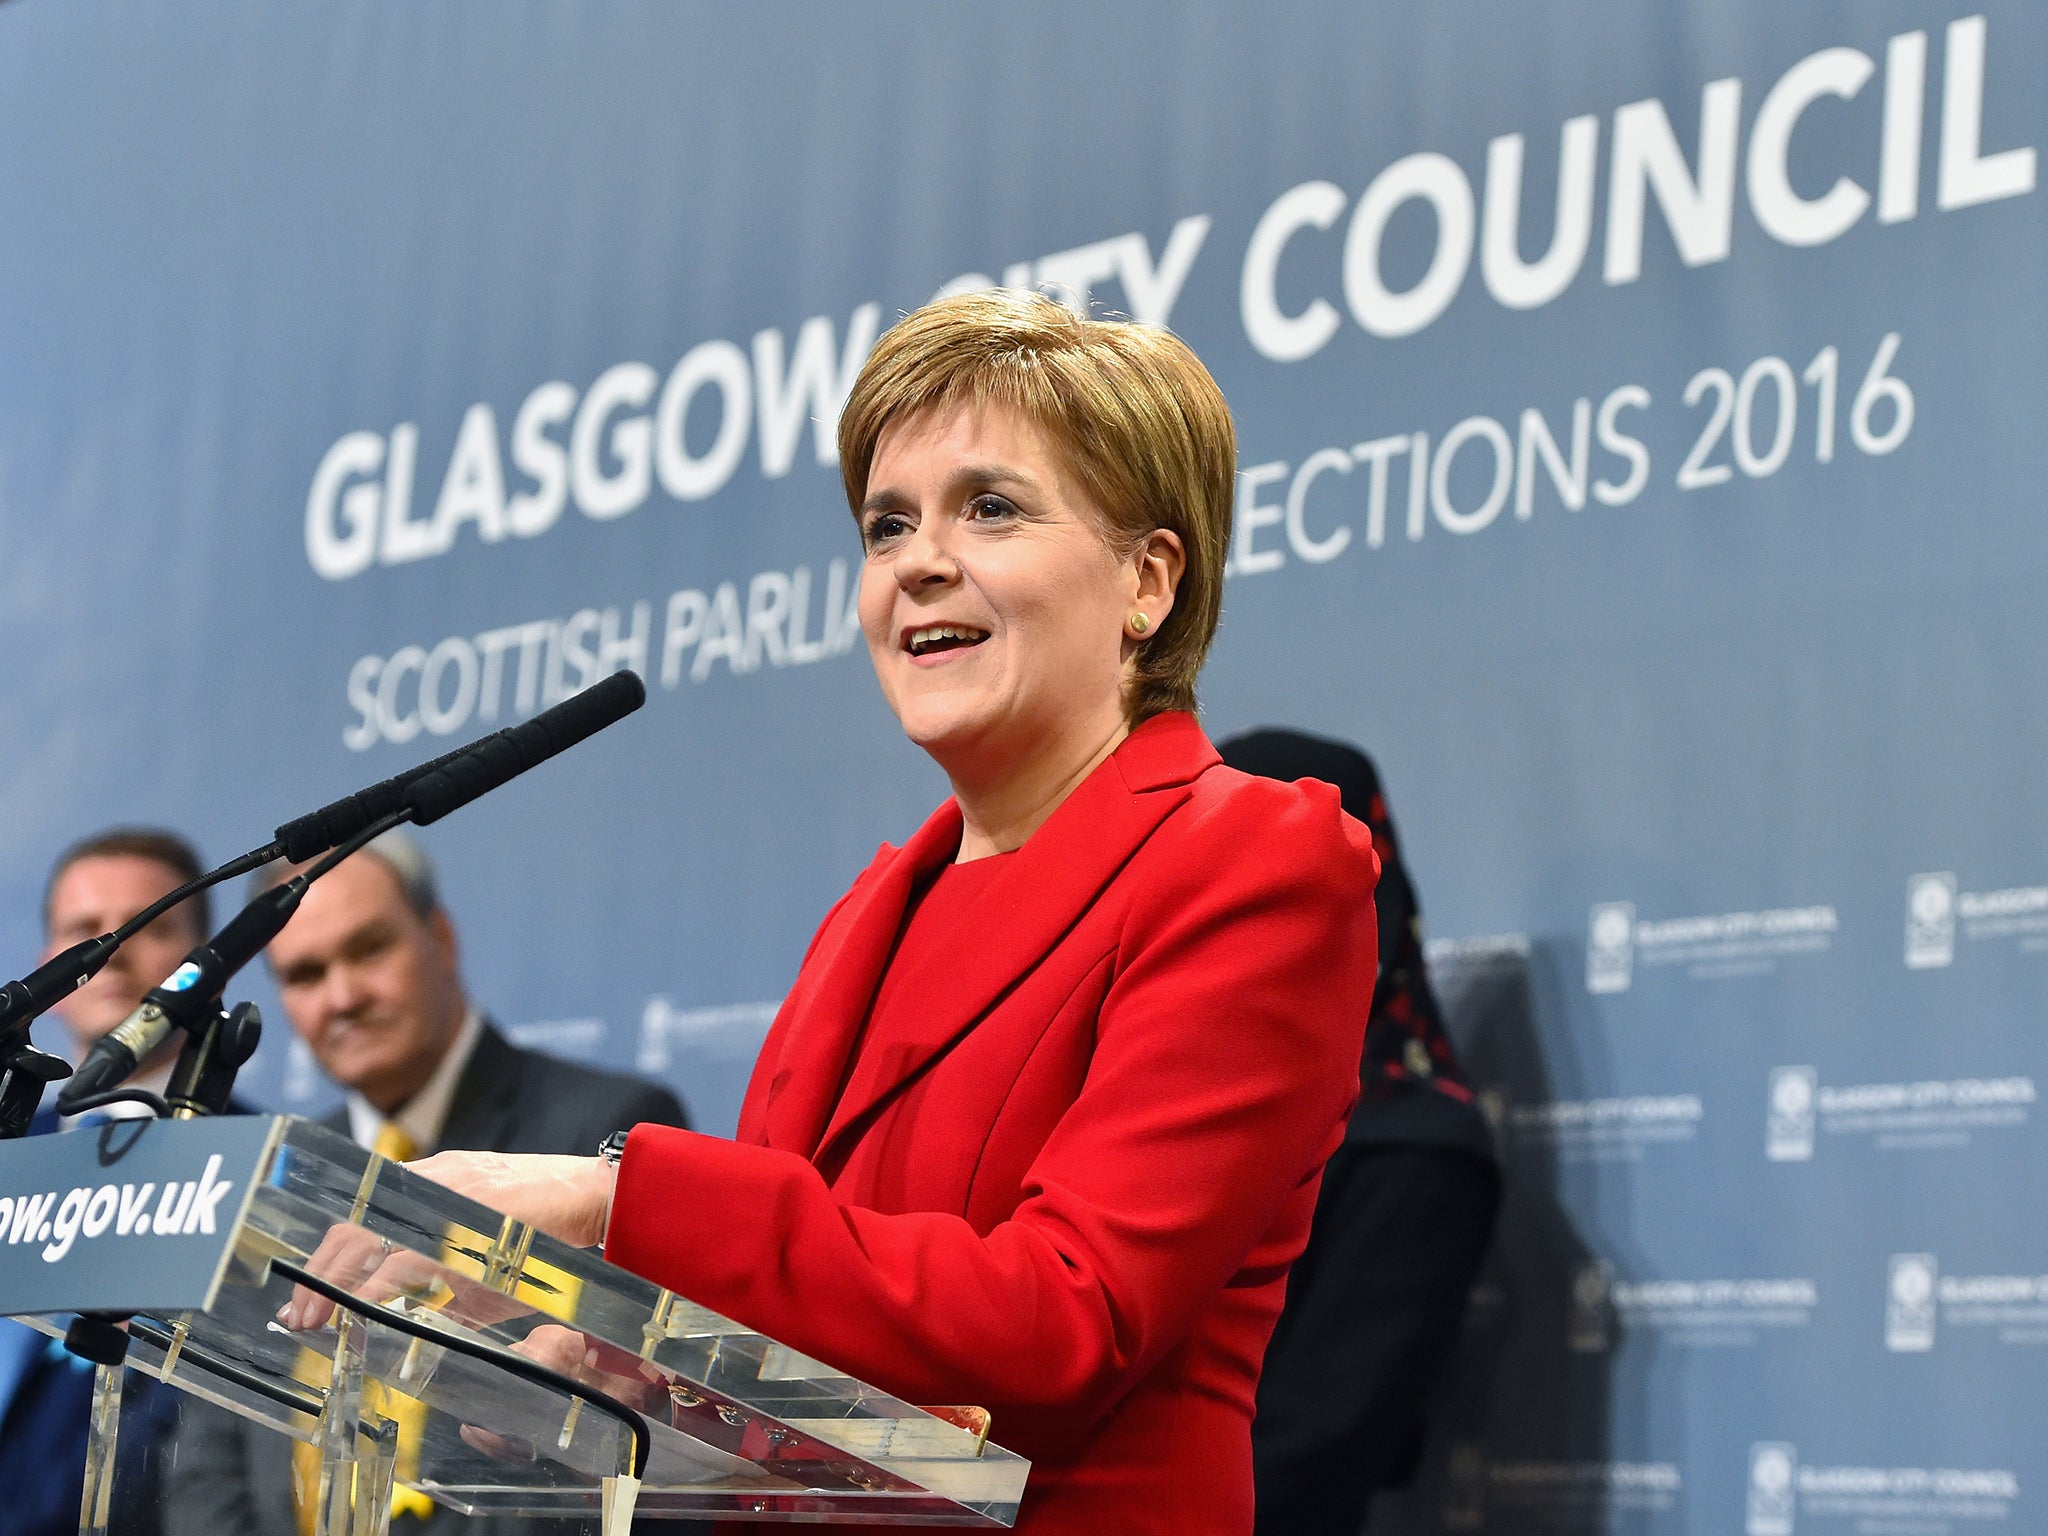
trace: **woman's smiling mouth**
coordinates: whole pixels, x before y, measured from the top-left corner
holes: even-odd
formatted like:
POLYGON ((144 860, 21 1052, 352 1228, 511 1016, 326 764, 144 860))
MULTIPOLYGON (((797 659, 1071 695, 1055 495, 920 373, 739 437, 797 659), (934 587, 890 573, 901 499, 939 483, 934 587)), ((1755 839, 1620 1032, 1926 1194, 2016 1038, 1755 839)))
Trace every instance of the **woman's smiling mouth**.
POLYGON ((974 647, 988 638, 988 632, 977 627, 955 624, 932 624, 909 629, 904 632, 902 646, 913 658, 922 659, 974 647))

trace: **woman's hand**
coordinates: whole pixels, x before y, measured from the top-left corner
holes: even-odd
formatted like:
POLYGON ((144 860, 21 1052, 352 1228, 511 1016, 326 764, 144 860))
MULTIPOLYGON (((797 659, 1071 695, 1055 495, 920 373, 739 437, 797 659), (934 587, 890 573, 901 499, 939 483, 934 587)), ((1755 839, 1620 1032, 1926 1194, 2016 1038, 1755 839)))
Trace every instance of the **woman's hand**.
MULTIPOLYGON (((591 1246, 602 1239, 615 1173, 601 1157, 442 1152, 405 1167, 574 1246, 591 1246)), ((460 1293, 467 1289, 431 1260, 392 1245, 360 1227, 344 1224, 332 1228, 306 1263, 311 1271, 374 1302, 450 1284, 460 1293)), ((318 1329, 331 1317, 335 1304, 298 1286, 278 1317, 292 1330, 318 1329)))
POLYGON ((405 1164, 406 1168, 576 1247, 594 1246, 602 1240, 614 1183, 614 1171, 602 1157, 450 1151, 405 1164))
MULTIPOLYGON (((570 1327, 544 1323, 511 1349, 516 1352, 650 1415, 665 1410, 669 1404, 668 1377, 660 1368, 570 1327)), ((502 1459, 527 1462, 536 1459, 532 1445, 467 1423, 460 1428, 461 1439, 477 1449, 502 1459)))
POLYGON ((535 1328, 523 1341, 512 1346, 513 1350, 584 1385, 593 1387, 645 1412, 667 1403, 669 1378, 662 1369, 603 1341, 564 1325, 549 1323, 535 1328))
MULTIPOLYGON (((305 1267, 312 1273, 373 1303, 384 1303, 401 1296, 425 1297, 442 1285, 444 1270, 430 1259, 394 1244, 360 1226, 345 1223, 334 1225, 308 1257, 305 1267)), ((323 1327, 335 1310, 334 1301, 296 1284, 289 1299, 276 1316, 287 1329, 302 1331, 323 1327)))

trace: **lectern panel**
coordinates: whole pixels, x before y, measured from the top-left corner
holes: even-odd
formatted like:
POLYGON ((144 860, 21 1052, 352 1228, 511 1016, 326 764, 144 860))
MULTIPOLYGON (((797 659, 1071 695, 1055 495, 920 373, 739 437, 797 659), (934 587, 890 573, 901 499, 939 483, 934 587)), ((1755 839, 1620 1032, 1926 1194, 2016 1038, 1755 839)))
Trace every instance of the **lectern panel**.
MULTIPOLYGON (((467 1200, 312 1123, 288 1117, 266 1122, 179 1122, 124 1132, 128 1147, 197 1155, 209 1136, 263 1148, 209 1308, 137 1316, 131 1364, 292 1437, 315 1439, 337 1358, 361 1367, 360 1428, 374 1442, 397 1426, 396 1479, 462 1511, 595 1515, 605 1480, 632 1471, 635 1438, 614 1404, 643 1418, 650 1438, 638 1506, 640 1514, 845 1523, 905 1523, 986 1527, 1013 1524, 1029 1463, 991 1442, 979 1410, 926 1411, 805 1357, 731 1320, 467 1200), (281 1320, 297 1266, 360 1301, 296 1330, 281 1320), (513 1351, 598 1395, 584 1398, 464 1352, 480 1343, 513 1351)), ((103 1167, 101 1138, 74 1132, 62 1154, 84 1169, 103 1167)), ((150 1295, 143 1277, 100 1276, 106 1297, 150 1295)), ((0 1145, 0 1176, 23 1143, 0 1145)))

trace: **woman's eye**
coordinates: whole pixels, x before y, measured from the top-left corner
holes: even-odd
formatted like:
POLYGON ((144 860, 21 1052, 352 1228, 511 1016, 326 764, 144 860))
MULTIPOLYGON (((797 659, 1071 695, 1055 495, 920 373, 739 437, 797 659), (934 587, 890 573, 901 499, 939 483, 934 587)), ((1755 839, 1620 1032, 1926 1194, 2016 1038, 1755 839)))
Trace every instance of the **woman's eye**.
POLYGON ((875 516, 868 521, 863 530, 863 542, 868 548, 873 548, 904 532, 908 527, 908 520, 899 513, 883 513, 875 516))
POLYGON ((1015 516, 1017 510, 1014 505, 1002 497, 991 494, 975 497, 969 504, 969 512, 975 519, 983 521, 1001 519, 1015 516))

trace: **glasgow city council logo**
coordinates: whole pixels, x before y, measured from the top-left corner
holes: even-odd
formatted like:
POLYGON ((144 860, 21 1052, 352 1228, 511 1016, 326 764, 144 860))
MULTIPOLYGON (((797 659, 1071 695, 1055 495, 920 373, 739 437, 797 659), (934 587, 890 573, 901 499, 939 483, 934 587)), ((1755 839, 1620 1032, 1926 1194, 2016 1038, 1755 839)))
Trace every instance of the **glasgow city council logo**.
POLYGON ((1933 1349, 1936 1329, 1938 1264, 1932 1254, 1897 1254, 1889 1259, 1885 1333, 1886 1348, 1895 1352, 1923 1352, 1933 1349))
POLYGON ((1590 992, 1597 994, 1618 993, 1628 989, 1632 980, 1635 906, 1627 901, 1596 904, 1590 910, 1587 955, 1587 985, 1590 992))
POLYGON ((1956 932, 1957 876, 1952 871, 1916 874, 1908 882, 1907 915, 1904 955, 1906 966, 1916 969, 1946 967, 1953 962, 1956 932))
POLYGON ((1809 1067, 1779 1067, 1770 1074, 1768 1093, 1766 1153, 1770 1161, 1800 1161, 1812 1159, 1814 1151, 1815 1123, 1815 1103, 1818 1085, 1816 1069, 1809 1067))
POLYGON ((1761 1442, 1751 1447, 1749 1484, 1745 1536, 1793 1536, 1796 1508, 1796 1448, 1789 1443, 1761 1442))

